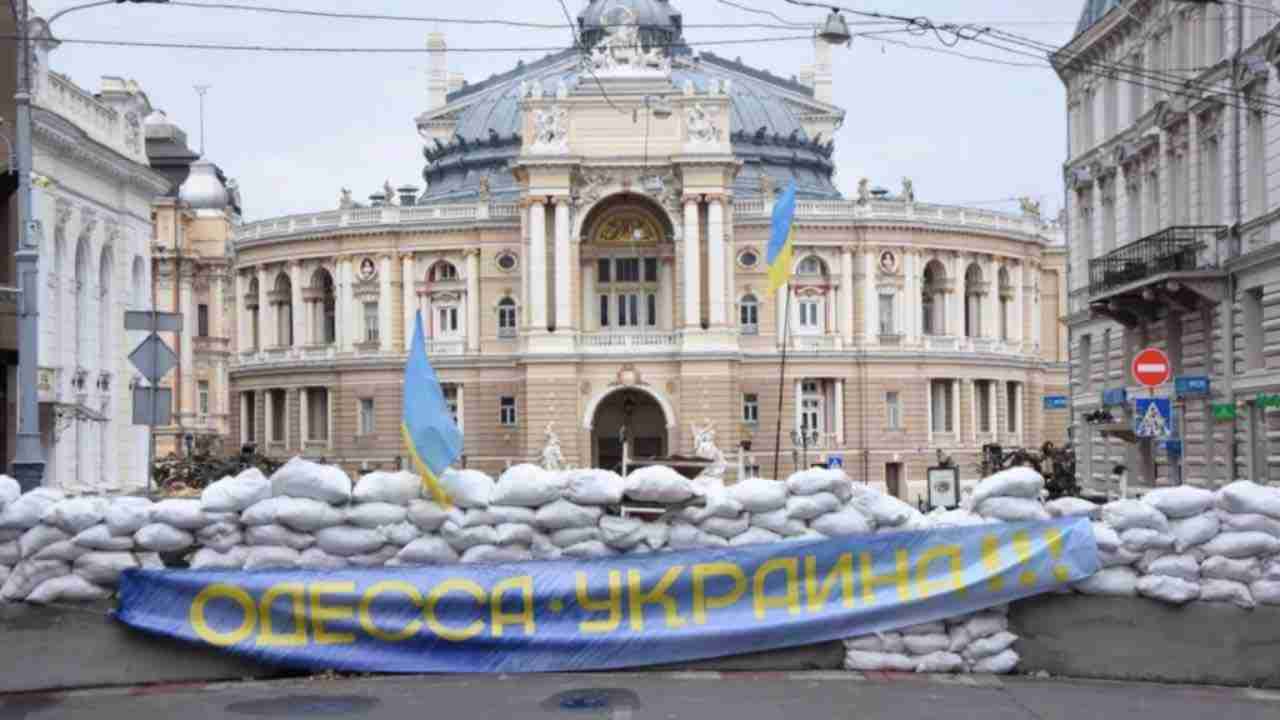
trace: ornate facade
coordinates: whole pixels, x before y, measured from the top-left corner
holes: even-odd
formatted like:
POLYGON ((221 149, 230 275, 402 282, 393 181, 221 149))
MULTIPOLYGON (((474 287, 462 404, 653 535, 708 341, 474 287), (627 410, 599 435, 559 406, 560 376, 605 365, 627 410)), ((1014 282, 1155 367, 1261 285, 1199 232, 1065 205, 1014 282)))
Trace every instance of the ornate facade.
POLYGON ((1065 343, 1057 319, 1065 301, 1065 250, 1054 241, 1058 229, 1034 214, 1010 215, 918 202, 909 181, 899 196, 868 188, 858 199, 844 199, 833 184, 832 136, 845 117, 831 102, 831 46, 816 40, 815 63, 798 82, 681 46, 681 18, 667 2, 596 0, 579 19, 590 54, 567 51, 472 86, 451 82, 444 39, 433 35, 428 110, 416 120, 424 145, 426 189, 389 186, 361 206, 344 190, 337 209, 245 224, 234 229, 234 352, 231 369, 231 444, 254 443, 271 455, 301 454, 339 461, 353 469, 396 466, 400 460, 401 376, 414 315, 423 313, 430 353, 466 438, 466 463, 490 470, 537 458, 550 434, 566 464, 613 466, 620 460, 623 431, 634 456, 691 455, 710 424, 734 466, 737 454, 771 476, 775 428, 782 408, 782 470, 839 456, 855 479, 881 482, 911 501, 923 494, 924 469, 946 454, 972 479, 983 443, 1030 446, 1066 438, 1066 413, 1044 412, 1041 397, 1065 386, 1065 343), (791 180, 799 187, 795 279, 775 297, 768 297, 764 256, 775 194, 791 180), (780 397, 780 360, 784 338, 788 356, 780 397))

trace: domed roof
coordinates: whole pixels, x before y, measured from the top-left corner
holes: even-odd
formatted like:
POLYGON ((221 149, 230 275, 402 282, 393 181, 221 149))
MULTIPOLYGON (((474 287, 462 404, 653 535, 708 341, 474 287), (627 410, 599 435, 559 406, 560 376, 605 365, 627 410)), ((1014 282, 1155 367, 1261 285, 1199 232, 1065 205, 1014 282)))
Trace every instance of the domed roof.
POLYGON ((577 16, 584 44, 588 47, 593 47, 610 28, 626 23, 634 23, 640 27, 642 41, 647 45, 653 42, 670 44, 681 35, 681 14, 666 0, 590 0, 589 5, 577 16))
POLYGON ((225 187, 219 178, 216 167, 206 159, 202 158, 191 165, 189 175, 179 188, 179 199, 193 209, 207 209, 224 210, 230 203, 230 197, 225 187))

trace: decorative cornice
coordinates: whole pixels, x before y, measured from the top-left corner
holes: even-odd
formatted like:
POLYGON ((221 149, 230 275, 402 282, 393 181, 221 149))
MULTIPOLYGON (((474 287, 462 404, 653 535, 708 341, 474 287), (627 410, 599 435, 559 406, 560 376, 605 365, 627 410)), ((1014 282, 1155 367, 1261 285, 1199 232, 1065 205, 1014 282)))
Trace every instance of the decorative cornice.
POLYGON ((32 109, 32 128, 33 138, 44 143, 56 154, 83 163, 125 183, 136 187, 148 195, 158 195, 170 189, 168 180, 149 168, 121 155, 94 140, 73 123, 58 115, 37 106, 32 109))

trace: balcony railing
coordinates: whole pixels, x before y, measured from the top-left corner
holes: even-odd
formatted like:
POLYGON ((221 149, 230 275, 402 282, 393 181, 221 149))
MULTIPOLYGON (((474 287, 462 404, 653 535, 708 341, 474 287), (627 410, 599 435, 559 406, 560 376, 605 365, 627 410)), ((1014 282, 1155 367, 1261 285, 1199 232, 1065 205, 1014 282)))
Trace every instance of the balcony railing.
POLYGON ((428 356, 454 356, 463 355, 465 350, 465 340, 461 339, 444 339, 442 340, 430 340, 426 341, 427 349, 428 356))
POLYGON ((791 338, 791 347, 795 350, 801 352, 822 352, 835 350, 836 346, 836 337, 825 335, 796 335, 791 338))
POLYGON ((578 351, 587 353, 612 352, 629 349, 675 349, 679 343, 679 334, 674 332, 611 332, 583 334, 577 337, 578 351))
POLYGON ((958 349, 960 339, 954 336, 934 335, 929 335, 924 335, 925 349, 930 350, 953 351, 958 349))
POLYGON ((1089 296, 1097 296, 1110 290, 1166 273, 1205 269, 1199 259, 1199 252, 1207 247, 1207 240, 1224 228, 1217 226, 1174 226, 1119 248, 1089 263, 1089 296))

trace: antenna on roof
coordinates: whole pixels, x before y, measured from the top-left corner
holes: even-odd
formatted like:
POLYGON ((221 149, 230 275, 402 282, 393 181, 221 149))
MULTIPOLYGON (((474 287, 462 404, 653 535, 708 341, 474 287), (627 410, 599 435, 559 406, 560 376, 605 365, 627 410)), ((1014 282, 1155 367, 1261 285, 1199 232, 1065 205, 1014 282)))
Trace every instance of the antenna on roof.
POLYGON ((207 92, 212 86, 207 84, 198 84, 193 86, 199 97, 200 107, 200 154, 203 158, 205 154, 205 96, 207 92))

